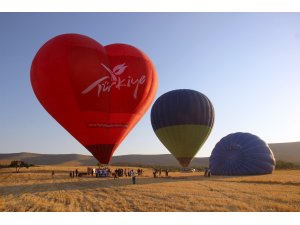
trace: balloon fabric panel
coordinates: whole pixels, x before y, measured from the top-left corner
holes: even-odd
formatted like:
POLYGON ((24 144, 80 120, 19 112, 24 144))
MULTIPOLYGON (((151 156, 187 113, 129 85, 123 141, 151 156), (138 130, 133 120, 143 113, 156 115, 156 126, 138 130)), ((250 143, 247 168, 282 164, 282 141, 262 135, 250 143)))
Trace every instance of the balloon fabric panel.
POLYGON ((172 149, 172 153, 179 162, 183 167, 187 167, 197 152, 201 147, 204 143, 204 142, 208 137, 211 131, 211 127, 200 125, 177 125, 173 126, 170 126, 158 129, 155 133, 159 139, 164 144, 167 149, 172 149), (199 142, 199 140, 204 140, 203 142, 199 142))
POLYGON ((153 129, 156 130, 163 127, 174 125, 192 124, 203 125, 207 125, 208 127, 212 127, 214 120, 214 111, 213 106, 207 97, 201 93, 193 90, 183 89, 178 90, 174 90, 166 93, 156 100, 155 105, 157 107, 152 107, 151 116, 153 129))

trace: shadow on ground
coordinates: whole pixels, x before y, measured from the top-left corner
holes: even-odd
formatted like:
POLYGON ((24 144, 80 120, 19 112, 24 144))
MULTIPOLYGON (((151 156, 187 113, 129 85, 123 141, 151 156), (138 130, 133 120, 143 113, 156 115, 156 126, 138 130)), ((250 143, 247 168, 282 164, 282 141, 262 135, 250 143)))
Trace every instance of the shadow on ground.
MULTIPOLYGON (((0 194, 2 196, 11 194, 14 195, 18 195, 26 193, 32 193, 30 194, 39 193, 53 191, 62 191, 85 190, 91 190, 105 188, 119 188, 125 186, 133 186, 131 178, 123 178, 117 179, 109 178, 81 177, 69 178, 65 176, 61 177, 59 176, 52 179, 41 179, 41 181, 47 180, 51 182, 46 183, 27 184, 4 186, 0 186, 0 194)), ((173 182, 200 181, 206 181, 209 179, 199 175, 197 176, 168 177, 152 178, 154 177, 137 177, 135 186, 140 186, 144 185, 166 183, 173 182)), ((32 180, 38 180, 36 179, 27 179, 23 182, 29 182, 32 180)))

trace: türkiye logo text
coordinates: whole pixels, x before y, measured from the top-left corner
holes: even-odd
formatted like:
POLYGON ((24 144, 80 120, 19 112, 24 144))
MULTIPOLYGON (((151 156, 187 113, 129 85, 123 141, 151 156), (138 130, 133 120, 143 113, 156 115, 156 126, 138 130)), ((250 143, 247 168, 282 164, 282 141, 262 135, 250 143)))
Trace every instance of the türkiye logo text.
POLYGON ((117 65, 111 70, 111 69, 102 63, 101 62, 101 66, 105 68, 108 73, 108 74, 95 81, 92 83, 85 89, 80 93, 85 94, 86 94, 93 90, 93 89, 97 88, 97 93, 98 97, 104 92, 109 92, 114 88, 120 90, 123 88, 134 88, 133 93, 133 98, 136 99, 138 95, 139 86, 144 84, 146 80, 146 76, 142 75, 138 78, 133 78, 133 77, 129 75, 126 77, 122 76, 122 75, 127 67, 125 63, 117 65))

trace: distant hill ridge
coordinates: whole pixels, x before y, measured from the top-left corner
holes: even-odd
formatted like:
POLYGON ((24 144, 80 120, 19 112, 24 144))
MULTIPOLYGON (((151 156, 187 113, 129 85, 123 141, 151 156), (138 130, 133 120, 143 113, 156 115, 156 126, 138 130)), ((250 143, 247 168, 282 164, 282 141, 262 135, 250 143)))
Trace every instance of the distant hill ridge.
MULTIPOLYGON (((0 163, 7 164, 14 160, 21 160, 31 164, 38 165, 48 165, 81 166, 96 165, 98 162, 93 156, 77 154, 43 154, 20 152, 22 153, 0 154, 0 163)), ((176 159, 170 154, 164 154, 160 155, 131 155, 113 156, 110 164, 114 165, 134 165, 157 166, 180 166, 176 159)), ((195 158, 191 165, 196 166, 208 166, 208 157, 205 158, 195 158)))
MULTIPOLYGON (((97 160, 93 156, 76 154, 42 154, 22 152, 20 153, 16 153, 0 154, 0 164, 8 164, 14 160, 21 160, 31 164, 38 165, 51 165, 74 166, 80 166, 97 165, 97 160)), ((109 164, 116 165, 130 165, 159 166, 171 166, 178 167, 180 166, 176 159, 170 154, 154 155, 137 155, 132 155, 114 156, 109 164)), ((293 163, 300 164, 300 142, 292 142, 290 143, 274 143, 269 145, 273 152, 276 160, 280 160, 293 163)), ((190 165, 191 167, 208 166, 209 162, 209 157, 197 158, 197 157, 193 159, 190 165)))
POLYGON ((269 144, 269 147, 272 149, 275 159, 278 160, 300 164, 300 142, 289 142, 287 143, 273 143, 269 144))

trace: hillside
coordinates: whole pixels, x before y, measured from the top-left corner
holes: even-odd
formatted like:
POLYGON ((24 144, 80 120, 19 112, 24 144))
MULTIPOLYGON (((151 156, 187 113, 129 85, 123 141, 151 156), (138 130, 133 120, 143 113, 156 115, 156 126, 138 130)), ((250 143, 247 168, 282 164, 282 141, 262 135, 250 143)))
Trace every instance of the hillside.
MULTIPOLYGON (((0 164, 9 164, 13 160, 21 160, 31 164, 38 165, 53 165, 76 166, 80 166, 95 165, 98 163, 94 157, 88 155, 70 154, 43 154, 29 153, 21 152, 23 153, 0 154, 0 164)), ((160 155, 132 155, 114 156, 112 159, 110 164, 115 165, 133 165, 156 166, 174 166, 179 167, 179 163, 177 161, 172 155, 168 154, 164 154, 160 155)), ((279 143, 269 144, 269 145, 273 152, 276 160, 280 160, 300 164, 300 142, 293 142, 291 143, 279 143)), ((208 166, 209 157, 203 158, 194 158, 190 165, 191 167, 208 166)))
POLYGON ((269 145, 272 150, 276 160, 280 160, 284 161, 289 162, 300 164, 300 142, 291 142, 289 143, 277 143, 269 144, 269 145))
MULTIPOLYGON (((74 166, 78 166, 97 165, 97 160, 93 156, 76 154, 43 154, 29 153, 21 152, 23 153, 0 154, 0 164, 8 164, 14 160, 21 160, 31 164, 38 165, 53 165, 74 166)), ((109 164, 116 165, 134 165, 157 166, 180 166, 176 160, 172 155, 168 154, 162 155, 132 155, 114 156, 109 164)), ((191 166, 208 166, 208 158, 196 158, 192 161, 191 166)))
MULTIPOLYGON (((111 164, 126 165, 128 164, 133 165, 146 165, 153 166, 157 165, 164 166, 171 166, 180 167, 180 165, 174 157, 170 154, 163 154, 161 155, 134 155, 114 156, 112 159, 111 164)), ((209 157, 204 157, 206 158, 194 158, 190 165, 191 167, 208 166, 209 157)))
POLYGON ((19 153, 5 154, 0 154, 0 163, 5 164, 3 163, 8 163, 13 160, 21 160, 31 164, 38 165, 62 165, 69 166, 92 165, 96 165, 97 163, 96 159, 93 157, 88 155, 72 154, 40 154, 32 153, 23 152, 19 153))

